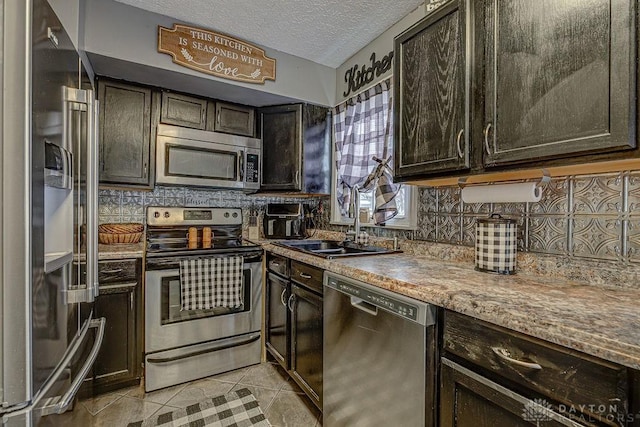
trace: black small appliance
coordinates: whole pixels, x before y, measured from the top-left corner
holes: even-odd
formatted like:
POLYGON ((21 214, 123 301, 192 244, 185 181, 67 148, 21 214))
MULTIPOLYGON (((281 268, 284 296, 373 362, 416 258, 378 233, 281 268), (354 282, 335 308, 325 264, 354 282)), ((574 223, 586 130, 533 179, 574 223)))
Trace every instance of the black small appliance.
POLYGON ((263 228, 265 238, 272 239, 302 239, 306 237, 306 231, 303 205, 300 203, 271 203, 267 205, 265 214, 263 218, 263 228))

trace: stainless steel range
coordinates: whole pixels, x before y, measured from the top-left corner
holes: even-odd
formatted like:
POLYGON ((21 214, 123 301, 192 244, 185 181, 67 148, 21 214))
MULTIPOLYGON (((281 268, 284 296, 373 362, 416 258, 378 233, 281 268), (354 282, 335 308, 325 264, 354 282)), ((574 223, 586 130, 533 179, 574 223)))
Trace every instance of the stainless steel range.
POLYGON ((145 390, 150 391, 258 363, 261 356, 261 346, 260 337, 262 313, 261 297, 262 293, 262 260, 263 252, 260 246, 242 239, 242 209, 212 208, 183 208, 147 207, 147 221, 145 307, 145 390), (237 308, 218 307, 211 309, 181 310, 179 263, 182 259, 201 258, 238 255, 243 256, 243 304, 237 308))

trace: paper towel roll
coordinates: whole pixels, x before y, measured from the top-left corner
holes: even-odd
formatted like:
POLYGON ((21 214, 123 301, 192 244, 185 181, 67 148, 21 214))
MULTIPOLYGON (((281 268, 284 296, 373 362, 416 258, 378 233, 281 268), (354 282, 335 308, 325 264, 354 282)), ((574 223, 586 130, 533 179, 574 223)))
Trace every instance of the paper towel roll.
POLYGON ((542 188, 537 186, 537 182, 526 182, 522 183, 499 184, 487 185, 479 185, 467 186, 462 189, 462 200, 466 203, 505 203, 528 202, 537 202, 541 200, 542 194, 542 188))

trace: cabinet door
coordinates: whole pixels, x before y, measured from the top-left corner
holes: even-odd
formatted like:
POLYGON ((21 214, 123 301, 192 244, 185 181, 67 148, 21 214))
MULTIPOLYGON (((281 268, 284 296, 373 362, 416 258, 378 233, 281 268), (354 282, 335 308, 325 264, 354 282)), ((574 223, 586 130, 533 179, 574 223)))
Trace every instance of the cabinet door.
POLYGON ((266 347, 275 358, 285 369, 289 369, 289 357, 288 353, 289 347, 289 314, 287 306, 287 301, 290 296, 288 281, 268 272, 267 276, 266 299, 266 347))
POLYGON ((468 77, 465 43, 465 1, 459 0, 444 6, 395 39, 395 80, 394 115, 395 137, 394 151, 395 175, 400 178, 469 168, 468 129, 468 91, 466 84, 468 77))
POLYGON ((283 106, 269 107, 261 110, 262 166, 262 175, 261 190, 287 190, 298 191, 302 190, 301 179, 302 152, 301 147, 302 135, 301 131, 302 117, 302 105, 285 105, 283 106))
POLYGON ((207 100, 174 93, 162 92, 162 99, 161 122, 168 124, 204 130, 206 126, 206 120, 207 100))
POLYGON ((331 114, 328 108, 309 104, 305 104, 303 111, 303 175, 303 192, 314 194, 331 194, 331 114))
POLYGON ((635 43, 634 18, 636 0, 590 0, 586 1, 526 0, 486 1, 484 27, 479 30, 485 44, 484 119, 483 127, 484 149, 484 162, 487 166, 545 158, 634 148, 636 144, 634 131, 633 104, 635 97, 635 61, 633 57, 635 43))
POLYGON ((93 367, 93 393, 104 392, 138 382, 139 376, 136 336, 136 313, 137 297, 136 292, 137 282, 128 284, 117 284, 100 287, 100 294, 95 301, 95 317, 106 317, 106 327, 102 345, 93 367))
POLYGON ((151 89, 102 80, 99 83, 100 117, 99 129, 100 137, 100 168, 99 179, 101 183, 131 185, 153 187, 153 176, 152 169, 155 153, 155 126, 153 126, 152 101, 152 94, 151 89))
POLYGON ((560 415, 537 405, 532 401, 487 379, 482 376, 444 358, 441 367, 440 427, 483 427, 506 426, 520 427, 541 426, 574 426, 579 425, 560 415))
POLYGON ((291 335, 291 374, 319 408, 322 408, 323 328, 323 308, 322 297, 292 283, 291 287, 293 297, 291 302, 292 310, 291 335))
POLYGON ((215 131, 253 137, 255 134, 255 112, 254 108, 220 102, 210 103, 207 119, 207 128, 215 131))

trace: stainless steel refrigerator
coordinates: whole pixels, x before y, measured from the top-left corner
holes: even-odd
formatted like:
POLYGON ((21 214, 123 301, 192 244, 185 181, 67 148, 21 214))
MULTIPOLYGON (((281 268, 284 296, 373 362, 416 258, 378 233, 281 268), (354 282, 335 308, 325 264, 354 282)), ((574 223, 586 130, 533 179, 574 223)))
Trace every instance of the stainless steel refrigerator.
POLYGON ((93 319, 93 301, 97 293, 97 107, 91 82, 73 45, 56 15, 45 0, 0 0, 2 83, 0 162, 0 234, 2 238, 0 249, 0 410, 2 425, 35 426, 69 408, 99 349, 104 331, 104 319, 93 319), (86 259, 86 273, 79 265, 86 259))

